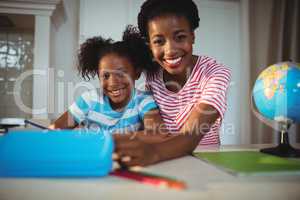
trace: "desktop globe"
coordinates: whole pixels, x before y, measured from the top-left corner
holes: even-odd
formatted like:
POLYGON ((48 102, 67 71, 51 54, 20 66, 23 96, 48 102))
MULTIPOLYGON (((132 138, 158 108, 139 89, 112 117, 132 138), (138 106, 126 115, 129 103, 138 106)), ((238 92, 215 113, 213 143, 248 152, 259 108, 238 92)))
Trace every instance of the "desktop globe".
POLYGON ((254 86, 252 95, 259 114, 263 116, 262 121, 266 123, 269 119, 270 120, 278 124, 280 128, 280 145, 274 148, 264 149, 261 150, 262 152, 286 157, 300 157, 300 151, 290 146, 288 139, 288 130, 291 124, 300 122, 300 64, 292 62, 281 62, 270 66, 261 72, 256 81, 254 86))
POLYGON ((253 91, 253 95, 256 106, 260 113, 265 117, 271 120, 280 120, 285 119, 290 120, 293 122, 300 122, 300 64, 296 63, 288 62, 284 62, 282 63, 274 64, 262 71, 258 77, 255 83, 253 91))

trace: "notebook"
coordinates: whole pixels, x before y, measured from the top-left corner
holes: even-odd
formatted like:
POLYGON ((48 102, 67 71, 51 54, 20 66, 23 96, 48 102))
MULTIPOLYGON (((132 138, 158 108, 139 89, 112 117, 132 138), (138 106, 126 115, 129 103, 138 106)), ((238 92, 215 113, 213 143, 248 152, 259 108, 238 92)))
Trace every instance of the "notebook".
POLYGON ((287 174, 296 175, 300 175, 300 159, 296 159, 284 158, 266 154, 260 152, 252 151, 227 151, 225 152, 199 152, 193 153, 194 156, 211 164, 229 173, 236 175, 289 175, 287 174))

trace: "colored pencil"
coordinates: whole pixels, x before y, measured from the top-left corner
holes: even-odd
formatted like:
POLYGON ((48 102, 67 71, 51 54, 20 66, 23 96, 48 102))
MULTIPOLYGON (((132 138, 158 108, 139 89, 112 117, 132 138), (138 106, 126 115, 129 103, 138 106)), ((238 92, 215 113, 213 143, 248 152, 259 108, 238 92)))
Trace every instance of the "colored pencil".
POLYGON ((132 180, 143 183, 144 184, 153 185, 162 188, 169 188, 181 190, 186 189, 186 185, 184 182, 174 179, 166 177, 155 175, 150 174, 148 173, 138 172, 127 170, 116 170, 110 173, 111 175, 132 180))

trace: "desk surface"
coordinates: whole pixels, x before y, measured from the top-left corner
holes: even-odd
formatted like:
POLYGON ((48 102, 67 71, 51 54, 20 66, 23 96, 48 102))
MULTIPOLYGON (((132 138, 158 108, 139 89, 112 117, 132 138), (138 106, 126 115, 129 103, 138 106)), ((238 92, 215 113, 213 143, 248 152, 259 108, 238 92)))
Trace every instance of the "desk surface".
MULTIPOLYGON (((45 200, 56 199, 86 199, 90 200, 97 199, 156 199, 231 199, 252 199, 295 199, 300 200, 300 176, 279 176, 273 177, 269 176, 255 177, 236 177, 216 168, 216 167, 202 161, 191 156, 184 157, 164 162, 141 169, 144 171, 174 177, 183 180, 187 183, 188 189, 183 191, 179 191, 171 189, 163 189, 148 185, 144 185, 133 181, 110 176, 102 178, 74 179, 0 179, 0 200, 20 200, 30 200, 41 199, 45 200)), ((254 150, 261 146, 254 145, 250 146, 221 146, 220 149, 212 148, 199 148, 195 151, 212 151, 219 150, 223 151, 237 149, 254 150)))

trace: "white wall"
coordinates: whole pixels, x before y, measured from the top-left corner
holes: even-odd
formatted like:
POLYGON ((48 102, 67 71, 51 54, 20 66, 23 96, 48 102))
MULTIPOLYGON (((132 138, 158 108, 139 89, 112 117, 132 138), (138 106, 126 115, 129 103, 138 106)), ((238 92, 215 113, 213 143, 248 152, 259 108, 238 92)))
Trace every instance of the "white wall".
POLYGON ((69 95, 70 89, 71 86, 81 81, 77 74, 76 63, 76 53, 78 48, 79 40, 79 0, 63 0, 61 4, 57 6, 57 8, 53 14, 51 18, 51 38, 50 65, 52 69, 50 72, 50 95, 49 103, 50 101, 49 117, 53 119, 63 112, 73 100, 73 95, 69 95))
MULTIPOLYGON (((137 16, 141 5, 143 1, 139 0, 115 0, 107 2, 107 0, 80 0, 80 43, 84 42, 88 38, 100 35, 106 38, 111 38, 114 40, 121 40, 123 31, 125 30, 126 25, 131 24, 137 25, 137 16)), ((139 80, 135 82, 137 88, 144 89, 144 83, 145 77, 142 75, 139 80)), ((94 85, 98 85, 98 80, 91 81, 94 85)))
POLYGON ((232 78, 227 97, 228 108, 224 120, 222 124, 221 137, 222 144, 236 144, 240 143, 242 130, 241 131, 240 108, 242 101, 247 101, 247 99, 243 99, 239 94, 242 89, 242 84, 241 79, 243 75, 241 68, 241 28, 240 30, 241 12, 240 1, 208 0, 195 0, 196 3, 199 10, 200 20, 200 25, 196 32, 196 39, 194 49, 196 54, 212 56, 220 62, 230 68, 232 73, 232 78))

